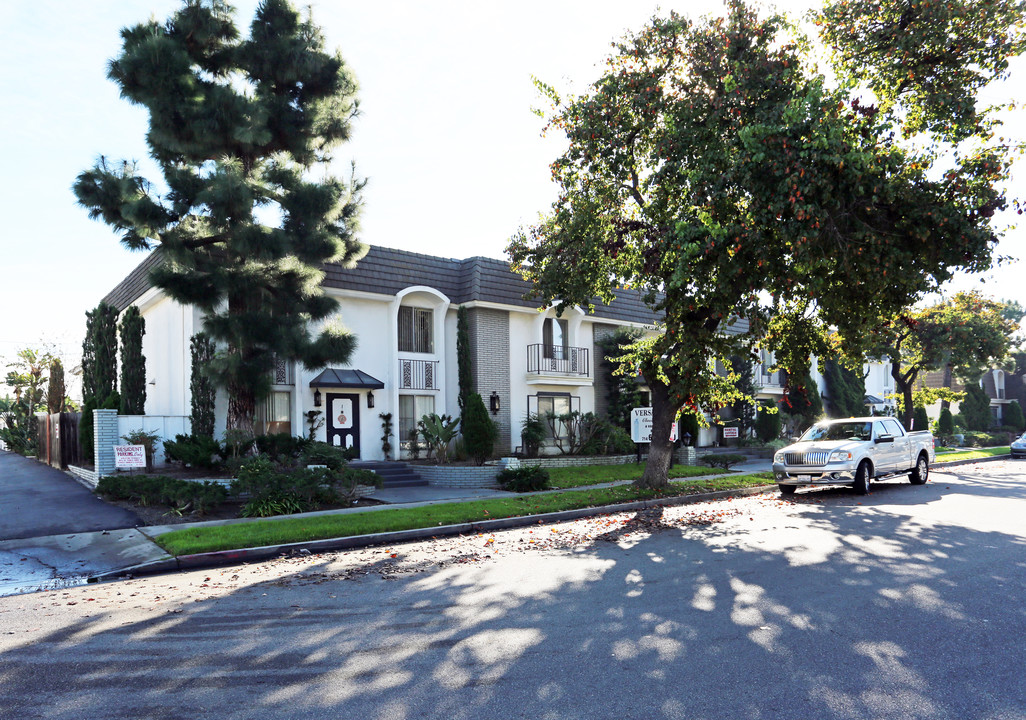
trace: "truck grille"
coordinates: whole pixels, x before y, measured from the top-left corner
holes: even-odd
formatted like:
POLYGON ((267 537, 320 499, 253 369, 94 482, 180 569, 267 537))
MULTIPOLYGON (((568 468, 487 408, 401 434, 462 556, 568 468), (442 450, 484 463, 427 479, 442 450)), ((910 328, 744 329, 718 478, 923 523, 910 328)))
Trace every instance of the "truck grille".
POLYGON ((828 452, 822 451, 814 451, 816 452, 796 453, 785 453, 785 464, 791 466, 814 465, 818 466, 827 464, 828 452))

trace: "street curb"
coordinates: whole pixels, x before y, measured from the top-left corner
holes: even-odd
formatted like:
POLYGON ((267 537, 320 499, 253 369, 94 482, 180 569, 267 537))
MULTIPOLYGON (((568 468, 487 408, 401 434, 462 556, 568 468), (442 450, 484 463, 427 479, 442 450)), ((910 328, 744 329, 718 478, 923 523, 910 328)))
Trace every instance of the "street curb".
POLYGON ((941 470, 946 467, 957 467, 963 465, 1002 460, 1011 459, 1011 453, 1004 455, 997 455, 980 458, 960 460, 939 463, 935 461, 932 470, 936 471, 941 470))
POLYGON ((679 506, 693 504, 730 497, 755 495, 778 490, 776 484, 770 485, 618 504, 452 525, 328 539, 261 547, 200 553, 147 563, 91 577, 88 582, 95 582, 178 571, 203 569, 235 564, 262 561, 307 550, 311 554, 338 550, 351 549, 467 534, 471 534, 579 519, 585 517, 634 511, 654 507, 679 506))

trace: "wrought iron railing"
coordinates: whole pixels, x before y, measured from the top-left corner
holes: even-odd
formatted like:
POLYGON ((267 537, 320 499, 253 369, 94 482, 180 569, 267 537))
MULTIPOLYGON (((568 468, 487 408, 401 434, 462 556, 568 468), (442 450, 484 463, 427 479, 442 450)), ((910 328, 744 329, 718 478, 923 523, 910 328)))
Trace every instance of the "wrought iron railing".
POLYGON ((433 361, 406 359, 399 359, 399 388, 417 390, 438 390, 438 361, 433 361))
POLYGON ((558 374, 585 376, 589 376, 589 352, 587 348, 540 344, 527 345, 528 373, 558 374))

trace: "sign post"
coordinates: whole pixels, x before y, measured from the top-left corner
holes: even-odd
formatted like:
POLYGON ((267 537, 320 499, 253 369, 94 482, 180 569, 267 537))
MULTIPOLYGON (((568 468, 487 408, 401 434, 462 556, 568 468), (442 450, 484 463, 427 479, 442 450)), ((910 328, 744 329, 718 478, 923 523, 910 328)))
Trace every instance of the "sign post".
MULTIPOLYGON (((652 407, 632 408, 631 415, 631 437, 632 441, 638 444, 637 452, 639 464, 640 462, 640 444, 645 443, 651 443, 652 435, 652 407)), ((676 442, 678 430, 678 423, 674 422, 671 426, 670 439, 671 442, 676 442)), ((673 461, 671 456, 671 466, 673 461)))

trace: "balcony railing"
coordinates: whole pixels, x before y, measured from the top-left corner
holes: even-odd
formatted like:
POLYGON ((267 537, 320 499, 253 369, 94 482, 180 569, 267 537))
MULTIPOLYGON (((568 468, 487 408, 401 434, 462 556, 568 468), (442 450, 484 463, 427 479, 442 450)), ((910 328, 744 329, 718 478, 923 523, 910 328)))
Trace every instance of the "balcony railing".
POLYGON ((399 388, 417 390, 437 390, 438 361, 433 361, 406 359, 399 359, 399 388))
POLYGON ((589 366, 589 350, 586 348, 548 345, 544 344, 535 344, 527 346, 527 373, 554 374, 581 376, 588 376, 590 371, 589 366))

